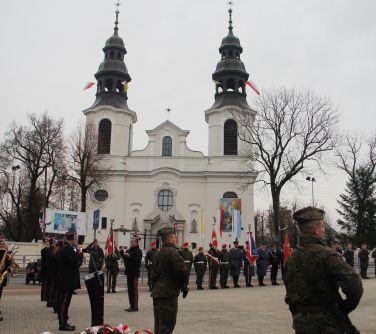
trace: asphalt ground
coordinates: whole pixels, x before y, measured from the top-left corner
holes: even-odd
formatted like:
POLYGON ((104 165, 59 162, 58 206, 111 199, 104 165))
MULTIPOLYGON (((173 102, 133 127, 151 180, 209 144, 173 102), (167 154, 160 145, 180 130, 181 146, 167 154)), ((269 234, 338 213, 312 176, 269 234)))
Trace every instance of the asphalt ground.
MULTIPOLYGON (((214 333, 218 334, 237 333, 272 333, 285 334, 294 333, 291 327, 292 320, 287 306, 284 302, 285 289, 283 285, 271 286, 269 281, 265 281, 268 286, 262 287, 245 288, 241 281, 242 289, 225 289, 196 291, 193 285, 186 299, 179 298, 179 312, 174 334, 197 333, 214 333)), ((4 290, 1 302, 1 308, 4 319, 0 324, 0 333, 40 334, 44 332, 59 333, 57 317, 45 303, 40 301, 40 285, 27 285, 13 281, 4 290)), ((124 278, 120 277, 118 293, 105 294, 105 322, 113 325, 126 322, 132 330, 153 329, 153 317, 152 300, 145 283, 140 284, 139 312, 129 313, 123 310, 129 306, 126 288, 124 284, 124 278)), ((364 288, 364 294, 359 307, 349 316, 362 334, 376 334, 375 318, 376 310, 376 280, 373 275, 370 280, 363 280, 364 288)), ((69 322, 77 326, 77 331, 71 333, 78 333, 90 325, 90 307, 89 300, 85 287, 73 296, 69 312, 70 318, 69 322)))

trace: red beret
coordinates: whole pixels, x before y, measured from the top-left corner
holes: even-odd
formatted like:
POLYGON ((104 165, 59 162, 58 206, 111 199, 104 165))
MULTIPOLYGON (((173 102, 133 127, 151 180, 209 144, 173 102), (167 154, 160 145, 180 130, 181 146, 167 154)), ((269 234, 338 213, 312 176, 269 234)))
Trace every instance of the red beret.
POLYGON ((190 244, 188 242, 184 242, 183 245, 184 246, 188 246, 190 244))
POLYGON ((222 249, 226 249, 227 248, 227 244, 222 244, 222 249))
POLYGON ((156 246, 157 243, 154 241, 150 243, 151 248, 152 247, 156 246))

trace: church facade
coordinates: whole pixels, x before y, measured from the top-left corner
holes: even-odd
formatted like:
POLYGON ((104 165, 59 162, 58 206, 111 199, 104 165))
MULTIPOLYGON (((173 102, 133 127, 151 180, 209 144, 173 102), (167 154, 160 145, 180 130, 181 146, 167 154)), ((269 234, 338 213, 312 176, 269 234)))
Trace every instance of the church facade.
MULTIPOLYGON (((156 239, 156 233, 159 228, 166 226, 176 227, 179 244, 186 241, 207 247, 211 240, 215 222, 222 222, 222 237, 217 235, 219 243, 231 243, 237 237, 244 242, 247 237, 246 232, 250 229, 254 230, 254 202, 253 183, 257 175, 255 171, 249 169, 244 162, 244 156, 249 150, 237 136, 238 126, 233 113, 255 114, 246 101, 246 85, 248 74, 240 57, 242 50, 239 40, 233 33, 230 8, 230 18, 227 36, 223 39, 219 49, 220 59, 212 77, 216 86, 213 106, 204 112, 202 121, 206 121, 208 125, 208 155, 190 149, 187 145, 188 130, 182 129, 170 121, 166 121, 152 129, 146 131, 149 138, 147 146, 141 150, 132 150, 133 126, 137 119, 137 114, 128 107, 127 86, 131 79, 124 61, 127 52, 122 39, 118 33, 118 10, 113 34, 107 41, 103 49, 104 59, 95 75, 97 82, 96 100, 91 107, 83 111, 89 124, 93 124, 98 132, 98 154, 103 154, 108 160, 107 181, 103 189, 98 189, 90 203, 87 239, 92 240, 91 218, 95 209, 100 209, 99 227, 95 235, 103 243, 107 238, 111 224, 116 231, 114 240, 121 245, 128 245, 130 233, 136 233, 142 237, 141 246, 148 248, 151 241, 156 239), (245 190, 241 185, 246 181, 249 185, 245 190)), ((141 111, 140 118, 145 117, 141 111)))

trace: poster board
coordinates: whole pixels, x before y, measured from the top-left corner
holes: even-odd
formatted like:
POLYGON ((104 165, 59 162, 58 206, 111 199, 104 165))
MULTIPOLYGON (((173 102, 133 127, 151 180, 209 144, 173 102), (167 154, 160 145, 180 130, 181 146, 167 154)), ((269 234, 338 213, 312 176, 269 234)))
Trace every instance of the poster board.
POLYGON ((234 210, 238 210, 241 211, 241 199, 239 198, 220 198, 219 203, 220 210, 221 210, 223 214, 222 219, 222 232, 231 232, 233 231, 234 217, 234 210))
POLYGON ((87 213, 85 212, 68 211, 55 209, 51 208, 46 208, 46 228, 45 232, 47 233, 64 234, 69 231, 73 231, 77 233, 77 235, 87 235, 87 213))

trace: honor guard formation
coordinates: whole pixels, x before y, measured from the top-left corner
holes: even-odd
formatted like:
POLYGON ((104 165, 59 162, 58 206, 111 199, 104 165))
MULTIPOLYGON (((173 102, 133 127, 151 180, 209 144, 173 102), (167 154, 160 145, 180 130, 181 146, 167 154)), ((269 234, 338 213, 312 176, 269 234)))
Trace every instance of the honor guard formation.
MULTIPOLYGON (((376 251, 368 252, 366 243, 362 245, 358 254, 360 266, 359 276, 354 270, 354 252, 352 243, 348 243, 347 247, 343 252, 340 244, 335 241, 331 247, 327 247, 323 241, 325 231, 323 210, 311 206, 294 212, 294 219, 298 222, 299 234, 299 242, 296 249, 280 249, 274 244, 269 250, 264 243, 256 251, 251 251, 252 238, 242 246, 237 239, 231 245, 223 244, 220 251, 215 242, 210 243, 207 253, 201 245, 192 252, 187 241, 179 248, 175 229, 168 227, 162 228, 157 232, 156 240, 151 242, 144 258, 148 288, 151 294, 154 312, 154 330, 156 334, 172 333, 176 323, 178 307, 178 295, 186 298, 190 289, 190 280, 192 265, 196 278, 196 290, 205 290, 205 279, 209 289, 217 289, 242 288, 239 279, 243 273, 246 287, 252 287, 251 278, 257 276, 258 286, 263 287, 267 285, 264 280, 270 267, 270 285, 285 284, 286 292, 285 300, 292 314, 293 324, 296 333, 359 333, 348 314, 356 308, 363 294, 361 278, 368 279, 367 272, 369 255, 376 258, 376 251), (277 277, 280 269, 282 279, 278 284, 277 277), (339 292, 339 288, 344 293, 344 299, 339 292), (230 275, 232 284, 228 284, 230 275)), ((80 268, 83 263, 84 254, 89 254, 88 276, 84 277, 91 305, 92 326, 103 324, 103 310, 104 287, 108 293, 116 293, 117 278, 119 271, 119 261, 123 261, 129 305, 124 311, 131 312, 139 311, 138 281, 140 276, 143 253, 139 245, 140 237, 136 235, 131 238, 130 247, 118 247, 114 244, 105 253, 96 239, 85 248, 77 243, 77 236, 75 232, 68 232, 60 239, 44 238, 40 266, 41 298, 57 316, 59 331, 76 331, 75 326, 69 323, 69 307, 76 290, 81 288, 80 279, 80 268), (101 272, 103 268, 106 272, 106 276, 101 272)), ((3 288, 7 285, 9 275, 15 275, 18 267, 14 259, 14 246, 10 245, 0 236, 0 299, 3 288)), ((28 270, 35 270, 32 265, 28 270)))

